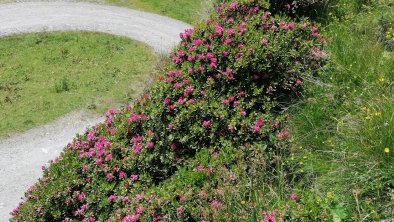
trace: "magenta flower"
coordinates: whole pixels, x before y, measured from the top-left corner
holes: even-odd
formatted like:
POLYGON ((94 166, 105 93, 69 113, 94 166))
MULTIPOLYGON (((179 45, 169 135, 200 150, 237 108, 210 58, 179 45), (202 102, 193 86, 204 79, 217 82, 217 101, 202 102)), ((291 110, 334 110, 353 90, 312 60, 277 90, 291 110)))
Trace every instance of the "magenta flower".
POLYGON ((188 56, 188 61, 191 62, 196 58, 191 54, 189 55, 188 56))
POLYGON ((133 146, 133 153, 138 154, 140 154, 142 147, 140 144, 136 144, 134 145, 133 146))
POLYGON ((79 209, 75 211, 74 211, 73 215, 74 213, 74 216, 84 216, 84 210, 83 209, 79 209))
POLYGON ((93 141, 96 137, 96 132, 93 130, 89 131, 89 132, 87 137, 88 141, 93 141))
POLYGON ((101 160, 103 159, 99 158, 97 159, 96 160, 96 165, 101 165, 103 161, 101 160))
POLYGON ((232 69, 227 69, 223 74, 227 75, 231 75, 233 71, 232 69))
POLYGON ((147 136, 149 137, 153 137, 154 134, 153 131, 149 130, 147 132, 147 136))
POLYGON ((181 50, 180 49, 177 53, 177 54, 179 57, 183 57, 185 55, 183 51, 181 50))
POLYGON ((84 165, 82 168, 83 172, 84 172, 88 171, 90 167, 88 166, 90 165, 84 165))
POLYGON ((257 133, 256 134, 260 132, 261 128, 263 125, 263 121, 262 119, 258 119, 254 126, 253 127, 253 133, 257 133))
POLYGON ((212 155, 214 159, 217 159, 218 157, 218 153, 216 152, 215 151, 212 155))
POLYGON ((262 128, 255 125, 253 128, 253 133, 258 134, 260 131, 261 129, 262 128))
POLYGON ((211 122, 209 121, 203 121, 202 126, 205 128, 210 128, 211 126, 211 122))
POLYGON ((153 149, 154 147, 154 143, 150 141, 151 142, 148 142, 146 146, 147 146, 148 149, 153 149))
POLYGON ((197 39, 193 41, 194 45, 198 46, 202 44, 202 40, 198 39, 197 39))
POLYGON ((200 165, 196 167, 196 168, 198 172, 202 172, 204 169, 204 167, 200 165))
POLYGON ((215 26, 216 32, 220 37, 223 33, 224 29, 224 27, 218 24, 218 25, 215 26))
POLYGON ((188 95, 192 93, 193 92, 193 88, 189 86, 188 86, 185 91, 185 94, 188 95))
POLYGON ((134 122, 138 120, 139 119, 139 115, 137 114, 133 114, 135 113, 131 114, 128 120, 130 122, 134 122))
POLYGON ((229 101, 228 99, 222 99, 221 104, 226 105, 230 102, 229 101))
POLYGON ((182 207, 178 207, 177 210, 177 214, 178 218, 182 213, 183 209, 182 207))
POLYGON ((114 177, 112 173, 107 173, 106 176, 107 180, 110 181, 114 178, 112 177, 114 177))
POLYGON ((237 5, 237 2, 234 2, 230 4, 229 9, 230 11, 234 11, 237 5))
POLYGON ((78 194, 77 199, 79 202, 83 201, 87 198, 87 194, 83 192, 82 192, 78 194))
POLYGON ((317 27, 315 26, 313 26, 312 29, 312 36, 314 37, 318 37, 319 35, 319 31, 317 27))
POLYGON ((105 161, 109 161, 112 160, 112 154, 110 154, 105 157, 105 161))
POLYGON ((143 199, 143 195, 139 194, 137 194, 135 198, 138 202, 139 201, 143 199))
POLYGON ((276 222, 276 216, 275 218, 276 211, 273 211, 268 213, 264 211, 263 210, 262 214, 264 221, 265 222, 276 222))
POLYGON ((198 59, 200 60, 204 60, 206 57, 205 58, 204 54, 198 54, 198 59))
POLYGON ((165 98, 163 102, 165 105, 169 105, 171 101, 170 98, 165 98))
POLYGON ((115 201, 116 200, 116 196, 115 195, 111 195, 108 197, 108 201, 111 202, 115 201))
POLYGON ((38 207, 34 210, 38 213, 41 213, 42 212, 42 208, 40 207, 38 207))
POLYGON ((137 215, 138 214, 142 214, 143 212, 142 208, 141 207, 137 207, 136 210, 137 215))
POLYGON ((286 130, 285 130, 282 132, 284 137, 286 138, 290 138, 288 137, 290 136, 288 131, 286 130))
POLYGON ((291 200, 297 200, 299 196, 297 194, 293 193, 292 195, 291 193, 291 200))
POLYGON ((182 85, 179 83, 175 83, 173 87, 174 89, 178 89, 181 88, 182 85))
POLYGON ((137 180, 138 180, 139 176, 137 175, 131 175, 130 178, 132 182, 133 180, 133 182, 137 180))
POLYGON ((295 27, 295 23, 294 22, 290 22, 289 21, 288 26, 290 29, 294 29, 295 27))
POLYGON ((123 220, 123 222, 137 222, 139 219, 139 215, 133 214, 134 215, 129 215, 124 217, 123 220))
POLYGON ((222 203, 216 200, 215 200, 211 202, 210 205, 210 206, 214 208, 218 208, 222 206, 222 203))
POLYGON ((179 98, 177 102, 179 103, 177 104, 184 104, 186 102, 186 98, 180 97, 182 98, 179 98))
POLYGON ((267 46, 268 44, 268 42, 266 38, 264 37, 262 37, 261 42, 263 46, 267 46))
POLYGON ((122 179, 127 177, 127 174, 125 172, 121 171, 119 174, 119 179, 122 179))
POLYGON ((143 137, 142 136, 138 136, 136 137, 132 137, 131 141, 132 141, 133 144, 136 144, 142 141, 143 137))

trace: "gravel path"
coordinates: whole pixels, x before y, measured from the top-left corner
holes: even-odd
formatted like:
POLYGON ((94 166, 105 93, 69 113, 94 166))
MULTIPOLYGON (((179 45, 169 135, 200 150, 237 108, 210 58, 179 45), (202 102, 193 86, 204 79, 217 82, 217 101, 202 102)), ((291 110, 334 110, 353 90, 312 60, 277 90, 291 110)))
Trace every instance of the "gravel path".
MULTIPOLYGON (((26 2, 20 3, 0 4, 0 36, 10 35, 20 33, 47 31, 65 31, 76 30, 95 31, 124 36, 141 41, 149 45, 156 51, 160 53, 167 53, 179 40, 178 34, 190 26, 180 21, 149 13, 109 6, 86 3, 58 2, 26 2)), ((41 166, 59 155, 63 147, 67 145, 77 133, 82 133, 86 127, 91 126, 101 121, 101 118, 89 116, 82 111, 71 113, 49 124, 20 133, 0 141, 0 222, 7 221, 10 217, 9 213, 18 203, 26 190, 42 175, 41 166)))
POLYGON ((189 26, 188 24, 166 17, 140 11, 116 7, 97 4, 77 2, 26 2, 22 3, 13 3, 0 5, 0 36, 29 32, 56 31, 82 30, 103 32, 127 37, 144 42, 152 47, 158 52, 167 53, 179 40, 179 33, 189 26))
POLYGON ((82 111, 77 112, 72 112, 52 123, 17 134, 0 142, 0 173, 1 177, 0 182, 0 222, 7 221, 9 217, 9 212, 16 207, 24 193, 29 187, 35 183, 42 174, 41 167, 51 160, 57 157, 65 146, 68 144, 77 133, 83 133, 86 128, 104 120, 100 118, 94 118, 86 114, 82 111))

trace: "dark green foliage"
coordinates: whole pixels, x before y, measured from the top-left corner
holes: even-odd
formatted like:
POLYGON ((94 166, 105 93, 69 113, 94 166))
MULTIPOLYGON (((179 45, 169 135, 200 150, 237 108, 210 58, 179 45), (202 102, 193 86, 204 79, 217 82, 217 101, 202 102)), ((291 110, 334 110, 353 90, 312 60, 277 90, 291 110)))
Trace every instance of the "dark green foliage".
MULTIPOLYGON (((226 195, 214 192, 231 192, 231 186, 238 183, 227 182, 228 178, 239 177, 242 183, 248 179, 244 175, 249 174, 264 177, 275 173, 281 155, 287 152, 284 145, 289 135, 285 125, 288 116, 279 112, 278 101, 288 101, 301 90, 304 79, 311 77, 320 67, 325 55, 321 48, 324 42, 317 27, 304 20, 294 22, 284 17, 274 16, 258 4, 232 4, 220 4, 210 19, 181 34, 181 42, 171 55, 172 62, 166 67, 166 73, 160 75, 145 94, 132 105, 119 111, 111 110, 107 113, 105 122, 87 131, 67 147, 61 157, 44 172, 44 177, 26 194, 27 200, 13 212, 13 221, 68 221, 73 220, 98 221, 144 221, 171 220, 190 221, 240 219, 243 215, 231 215, 231 206, 227 212, 219 212, 226 200, 226 195), (256 158, 254 164, 248 165, 247 160, 256 158), (206 194, 201 194, 200 190, 205 190, 206 194)), ((255 210, 250 219, 260 217, 255 210)), ((257 186, 257 182, 251 182, 251 186, 257 186)))

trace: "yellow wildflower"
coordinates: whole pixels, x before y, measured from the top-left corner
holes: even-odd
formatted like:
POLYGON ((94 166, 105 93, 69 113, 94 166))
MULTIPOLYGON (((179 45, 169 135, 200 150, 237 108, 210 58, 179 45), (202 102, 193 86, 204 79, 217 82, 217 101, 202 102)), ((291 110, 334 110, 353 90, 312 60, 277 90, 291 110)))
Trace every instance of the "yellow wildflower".
POLYGON ((327 197, 330 199, 334 199, 334 194, 331 192, 327 192, 327 197))
POLYGON ((385 147, 384 150, 385 153, 389 153, 390 151, 391 150, 387 147, 385 147))
POLYGON ((384 76, 380 76, 382 77, 379 77, 379 82, 383 83, 385 80, 384 76))

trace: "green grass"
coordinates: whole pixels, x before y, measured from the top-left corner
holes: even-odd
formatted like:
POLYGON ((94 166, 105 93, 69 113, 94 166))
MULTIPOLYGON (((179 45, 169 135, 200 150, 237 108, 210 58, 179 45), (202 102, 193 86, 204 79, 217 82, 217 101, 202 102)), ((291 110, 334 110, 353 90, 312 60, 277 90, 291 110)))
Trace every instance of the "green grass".
MULTIPOLYGON (((271 211, 276 208, 289 210, 302 221, 377 221, 394 218, 394 52, 389 51, 389 40, 379 41, 386 34, 381 24, 390 24, 394 15, 393 5, 383 1, 358 1, 338 0, 339 4, 327 11, 328 21, 324 21, 323 32, 328 42, 326 49, 329 58, 328 63, 315 79, 305 79, 304 99, 289 108, 291 114, 290 125, 292 136, 290 143, 291 155, 287 153, 287 144, 278 144, 285 149, 269 154, 264 146, 249 153, 241 149, 237 154, 231 146, 219 157, 219 163, 214 166, 217 184, 209 184, 210 180, 204 179, 196 172, 195 167, 181 169, 170 179, 155 187, 148 189, 147 193, 160 193, 169 204, 180 193, 191 196, 199 192, 203 182, 207 184, 201 191, 207 190, 222 198, 227 207, 216 217, 229 222, 233 216, 242 218, 242 221, 256 221, 261 218, 261 210, 271 211), (290 193, 296 193, 301 197, 296 201, 289 201, 290 193), (276 167, 271 171, 266 171, 266 165, 276 167), (238 178, 232 182, 231 177, 238 178), (195 186, 199 189, 191 191, 195 186), (390 152, 384 152, 387 147, 390 152)), ((55 93, 66 94, 73 91, 73 80, 62 76, 50 86, 55 93)), ((191 161, 194 165, 208 165, 215 148, 199 151, 191 161)))
POLYGON ((136 95, 143 88, 156 60, 155 56, 150 48, 144 44, 121 37, 95 33, 80 33, 52 33, 32 34, 1 38, 0 43, 0 136, 6 134, 28 129, 53 120, 69 112, 74 110, 87 108, 101 114, 108 108, 125 103, 136 95))
POLYGON ((190 24, 194 24, 197 21, 202 17, 206 17, 204 12, 208 7, 211 1, 209 0, 106 0, 107 3, 116 5, 118 6, 131 8, 150 12, 174 18, 185 22, 190 24))
MULTIPOLYGON (((333 17, 325 28, 324 33, 328 41, 327 51, 331 61, 319 75, 319 80, 310 82, 305 93, 305 99, 296 106, 290 109, 293 117, 291 123, 294 135, 292 147, 293 153, 292 161, 299 167, 299 173, 309 176, 311 185, 307 188, 303 188, 305 193, 313 191, 318 194, 321 201, 315 205, 322 205, 339 218, 355 221, 374 221, 386 218, 394 218, 394 114, 394 52, 385 51, 385 45, 377 40, 379 35, 381 21, 392 19, 394 14, 393 6, 383 2, 371 1, 372 3, 348 11, 347 16, 341 19, 333 17), (384 148, 390 148, 390 153, 384 152, 384 148)), ((356 3, 347 3, 354 7, 356 3)), ((342 7, 347 8, 344 3, 342 7)))

